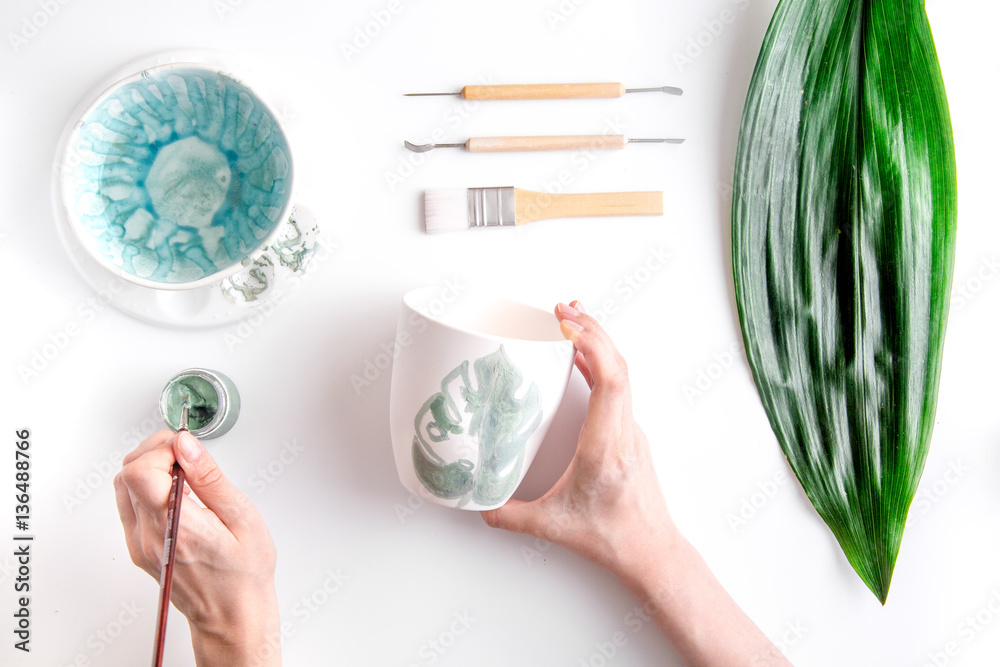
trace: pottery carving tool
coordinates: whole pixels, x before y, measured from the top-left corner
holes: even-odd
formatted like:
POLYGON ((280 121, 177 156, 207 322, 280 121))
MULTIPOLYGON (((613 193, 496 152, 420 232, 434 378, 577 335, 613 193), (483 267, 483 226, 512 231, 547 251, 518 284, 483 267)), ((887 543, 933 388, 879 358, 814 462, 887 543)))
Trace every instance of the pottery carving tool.
POLYGON ((458 92, 432 93, 409 93, 405 96, 444 96, 451 95, 460 96, 467 100, 501 100, 619 98, 628 93, 647 92, 661 92, 678 96, 684 94, 680 88, 668 86, 649 88, 626 88, 624 84, 615 82, 600 82, 602 83, 548 84, 479 85, 466 85, 458 92))
MULTIPOLYGON (((163 655, 168 612, 170 605, 170 596, 176 549, 176 543, 179 531, 180 511, 184 493, 185 474, 176 461, 171 467, 171 487, 168 502, 168 510, 164 542, 163 562, 160 579, 160 596, 158 608, 157 629, 154 648, 153 667, 161 667, 163 655)), ((190 396, 185 396, 182 404, 178 432, 188 431, 190 396)))
POLYGON ((543 219, 578 217, 663 215, 663 193, 659 191, 570 194, 551 194, 510 187, 431 190, 425 192, 424 208, 426 231, 430 233, 461 230, 480 227, 516 226, 543 219))
POLYGON ((515 136, 493 137, 473 137, 462 143, 448 143, 414 144, 404 140, 404 146, 411 151, 422 153, 438 148, 464 148, 471 152, 513 152, 575 150, 613 150, 624 149, 629 143, 654 143, 683 144, 684 139, 669 138, 633 139, 627 138, 623 135, 602 135, 515 136))

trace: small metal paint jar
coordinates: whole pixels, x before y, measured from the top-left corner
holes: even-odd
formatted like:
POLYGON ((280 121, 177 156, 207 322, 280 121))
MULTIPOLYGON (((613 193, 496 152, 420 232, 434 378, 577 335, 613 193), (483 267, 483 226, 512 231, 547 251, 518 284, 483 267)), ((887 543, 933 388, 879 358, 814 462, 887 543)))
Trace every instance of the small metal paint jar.
POLYGON ((235 385, 230 378, 220 372, 202 368, 190 368, 179 373, 166 384, 160 396, 159 409, 161 417, 172 430, 177 431, 179 427, 181 406, 185 397, 189 397, 189 433, 201 439, 209 439, 219 437, 229 431, 237 420, 240 410, 240 397, 235 385))

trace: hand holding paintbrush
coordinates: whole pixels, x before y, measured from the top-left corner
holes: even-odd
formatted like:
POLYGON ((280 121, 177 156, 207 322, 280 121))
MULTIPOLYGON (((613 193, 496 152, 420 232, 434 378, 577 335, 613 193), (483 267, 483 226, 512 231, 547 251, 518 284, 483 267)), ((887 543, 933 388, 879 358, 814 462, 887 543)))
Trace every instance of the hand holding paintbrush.
MULTIPOLYGON (((170 603, 170 596, 176 552, 176 544, 179 531, 180 511, 184 494, 185 474, 183 469, 176 460, 171 467, 171 487, 168 502, 168 510, 164 540, 163 562, 160 578, 160 596, 159 600, 156 636, 154 646, 153 667, 158 667, 162 665, 167 619, 170 603)), ((185 396, 182 404, 178 434, 188 431, 190 396, 185 396)))
POLYGON ((158 581, 164 573, 165 553, 165 523, 170 507, 164 507, 172 488, 182 496, 186 484, 174 483, 173 468, 176 461, 184 471, 184 480, 193 497, 183 503, 183 512, 174 512, 178 532, 172 541, 175 551, 169 596, 161 596, 161 604, 172 604, 188 621, 198 665, 233 665, 256 664, 266 667, 280 665, 280 623, 273 579, 276 555, 273 541, 257 508, 224 474, 196 436, 184 431, 163 430, 154 434, 123 458, 123 469, 115 479, 116 499, 131 560, 158 581))

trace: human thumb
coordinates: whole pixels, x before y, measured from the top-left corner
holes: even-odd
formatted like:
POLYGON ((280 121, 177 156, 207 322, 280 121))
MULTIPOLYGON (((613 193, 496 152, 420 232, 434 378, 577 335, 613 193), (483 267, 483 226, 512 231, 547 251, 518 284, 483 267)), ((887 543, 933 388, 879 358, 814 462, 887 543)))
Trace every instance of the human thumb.
POLYGON ((535 515, 535 503, 512 499, 497 509, 481 511, 481 515, 486 523, 491 527, 514 532, 536 535, 539 528, 539 523, 535 515))
POLYGON ((242 518, 243 505, 248 504, 246 497, 223 474, 217 464, 198 439, 186 431, 180 431, 174 441, 174 455, 184 471, 187 484, 207 508, 216 514, 222 522, 228 526, 242 518))

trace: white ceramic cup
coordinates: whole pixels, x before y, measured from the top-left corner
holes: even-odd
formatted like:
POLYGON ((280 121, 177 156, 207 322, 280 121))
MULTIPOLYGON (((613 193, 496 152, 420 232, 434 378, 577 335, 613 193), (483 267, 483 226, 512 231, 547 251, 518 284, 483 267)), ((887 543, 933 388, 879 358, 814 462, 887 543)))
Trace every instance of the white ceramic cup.
POLYGON ((100 84, 76 109, 60 140, 54 171, 53 201, 57 217, 72 234, 72 247, 119 279, 140 287, 161 290, 189 290, 212 285, 241 271, 277 240, 292 210, 293 167, 290 144, 278 114, 230 68, 217 62, 167 61, 141 68, 100 84))
POLYGON ((473 510, 495 509, 511 498, 534 458, 564 394, 573 366, 573 346, 562 336, 554 314, 511 300, 465 292, 459 295, 436 288, 420 288, 404 295, 398 327, 390 399, 391 435, 398 475, 404 487, 425 500, 452 507, 473 510))

